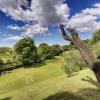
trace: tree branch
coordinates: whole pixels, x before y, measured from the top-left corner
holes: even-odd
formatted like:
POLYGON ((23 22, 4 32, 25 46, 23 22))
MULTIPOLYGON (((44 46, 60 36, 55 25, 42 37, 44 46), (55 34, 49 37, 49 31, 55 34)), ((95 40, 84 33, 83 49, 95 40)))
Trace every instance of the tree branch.
POLYGON ((67 29, 67 32, 68 30, 71 34, 72 38, 76 38, 77 37, 78 39, 78 34, 76 30, 73 28, 69 26, 67 29))
POLYGON ((71 37, 66 34, 64 28, 64 26, 62 25, 60 25, 61 32, 64 39, 70 41, 71 41, 71 37))

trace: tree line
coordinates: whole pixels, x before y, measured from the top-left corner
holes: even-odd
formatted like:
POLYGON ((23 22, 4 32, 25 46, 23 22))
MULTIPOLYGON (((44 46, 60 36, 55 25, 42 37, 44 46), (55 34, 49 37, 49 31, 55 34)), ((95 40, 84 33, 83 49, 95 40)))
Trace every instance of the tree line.
MULTIPOLYGON (((16 66, 21 65, 21 67, 23 66, 27 66, 31 64, 38 63, 42 63, 42 61, 50 59, 52 59, 56 56, 62 55, 64 53, 65 57, 65 59, 63 65, 64 70, 66 74, 71 75, 71 73, 78 71, 84 68, 81 67, 87 66, 86 65, 78 52, 77 50, 76 52, 76 47, 71 41, 69 45, 59 46, 61 45, 57 44, 51 45, 51 46, 46 43, 42 43, 37 47, 35 44, 35 43, 34 39, 27 37, 28 38, 24 38, 20 40, 16 43, 12 49, 10 48, 0 48, 0 54, 2 54, 7 53, 9 57, 9 58, 6 63, 1 59, 0 60, 0 69, 5 69, 6 67, 4 66, 8 65, 8 69, 10 67, 9 64, 13 66, 16 66), (65 51, 70 51, 68 52, 65 51), (65 53, 63 52, 67 52, 65 53)), ((82 41, 90 47, 90 48, 94 48, 93 45, 99 42, 100 42, 100 30, 96 32, 93 36, 91 40, 87 39, 89 40, 84 40, 82 41)), ((99 50, 97 50, 97 56, 96 54, 97 58, 98 58, 100 54, 99 51, 99 50)), ((98 49, 98 48, 96 46, 95 51, 96 53, 96 49, 98 49)))
POLYGON ((10 64, 11 65, 15 64, 16 65, 20 65, 25 66, 29 65, 33 63, 40 63, 45 60, 52 59, 56 56, 58 56, 62 54, 63 52, 68 51, 72 49, 75 49, 74 45, 72 44, 61 46, 58 44, 51 45, 51 46, 46 43, 42 43, 37 47, 35 44, 35 43, 34 39, 30 38, 31 37, 28 37, 24 38, 18 41, 17 42, 13 47, 12 49, 10 48, 0 48, 0 56, 1 54, 8 55, 9 57, 9 58, 5 63, 2 59, 2 56, 0 59, 0 69, 5 68, 5 66, 10 64))

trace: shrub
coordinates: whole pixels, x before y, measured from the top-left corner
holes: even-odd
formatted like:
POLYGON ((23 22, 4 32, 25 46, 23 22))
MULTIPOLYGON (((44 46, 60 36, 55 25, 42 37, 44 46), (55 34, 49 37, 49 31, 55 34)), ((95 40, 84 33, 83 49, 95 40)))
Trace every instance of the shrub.
POLYGON ((54 44, 56 45, 52 45, 51 48, 50 54, 54 56, 60 56, 58 55, 62 53, 62 49, 60 45, 58 44, 54 44))
POLYGON ((0 69, 3 67, 4 63, 2 59, 0 59, 0 69))
POLYGON ((96 43, 92 46, 93 55, 94 53, 95 57, 99 56, 100 54, 100 41, 96 43))
POLYGON ((37 63, 39 63, 43 61, 39 55, 37 53, 34 58, 34 62, 37 63))
POLYGON ((73 74, 73 73, 78 71, 82 69, 82 67, 85 67, 86 65, 82 58, 80 54, 77 50, 70 50, 72 51, 68 51, 63 54, 64 56, 63 68, 66 74, 70 75, 69 76, 73 74))
POLYGON ((6 61, 6 64, 10 64, 11 62, 10 58, 9 60, 8 58, 6 61))
POLYGON ((100 30, 99 30, 95 32, 91 40, 90 41, 90 42, 92 45, 100 41, 100 30))
POLYGON ((46 59, 52 59, 54 57, 50 54, 46 54, 46 59))
POLYGON ((45 43, 41 43, 38 48, 38 52, 37 52, 40 57, 41 55, 41 59, 43 60, 50 59, 51 59, 55 56, 52 54, 52 50, 53 51, 49 45, 45 43))

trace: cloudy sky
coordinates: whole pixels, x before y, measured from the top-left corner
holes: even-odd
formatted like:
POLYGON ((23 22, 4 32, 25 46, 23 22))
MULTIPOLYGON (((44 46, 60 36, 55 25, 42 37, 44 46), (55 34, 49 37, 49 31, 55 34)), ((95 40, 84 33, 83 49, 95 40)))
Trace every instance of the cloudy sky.
POLYGON ((0 0, 0 43, 0 47, 4 47, 7 46, 11 47, 20 39, 27 36, 31 37, 35 40, 36 44, 37 45, 38 45, 43 42, 45 42, 51 45, 57 43, 55 44, 59 44, 63 45, 68 43, 62 38, 59 28, 59 24, 64 24, 66 27, 70 25, 75 28, 76 28, 78 32, 81 39, 87 39, 91 38, 91 37, 96 30, 100 29, 100 0, 0 0))

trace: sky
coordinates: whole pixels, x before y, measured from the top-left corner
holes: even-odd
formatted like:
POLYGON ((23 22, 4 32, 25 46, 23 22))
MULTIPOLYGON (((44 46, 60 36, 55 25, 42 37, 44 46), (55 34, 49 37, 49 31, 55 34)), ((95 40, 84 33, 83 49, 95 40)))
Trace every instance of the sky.
POLYGON ((100 0, 0 0, 0 43, 0 47, 12 47, 16 42, 24 37, 32 37, 35 41, 36 45, 40 45, 39 44, 44 42, 50 44, 48 45, 56 44, 65 45, 69 43, 62 38, 59 27, 60 24, 64 24, 67 28, 69 25, 75 28, 78 32, 81 39, 90 39, 95 31, 99 29, 100 29, 100 0))

